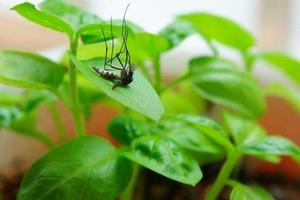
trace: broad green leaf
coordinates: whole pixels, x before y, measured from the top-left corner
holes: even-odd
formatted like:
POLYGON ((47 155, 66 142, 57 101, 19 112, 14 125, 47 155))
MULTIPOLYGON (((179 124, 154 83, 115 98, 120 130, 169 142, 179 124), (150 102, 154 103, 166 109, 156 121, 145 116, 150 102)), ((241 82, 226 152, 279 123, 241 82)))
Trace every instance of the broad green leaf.
POLYGON ((214 40, 229 46, 240 50, 241 51, 245 51, 253 46, 254 46, 255 40, 251 34, 246 30, 242 27, 234 22, 226 18, 206 13, 193 13, 191 14, 186 14, 178 16, 179 19, 188 22, 195 28, 197 32, 205 38, 209 40, 214 40))
POLYGON ((265 92, 267 96, 274 96, 282 98, 288 102, 299 112, 300 112, 300 93, 298 90, 281 85, 281 84, 274 83, 269 85, 265 88, 265 92))
POLYGON ((225 152, 223 147, 214 141, 209 137, 200 129, 196 127, 191 124, 181 120, 182 119, 170 118, 166 118, 161 122, 159 127, 161 134, 165 135, 174 141, 184 149, 193 155, 197 159, 200 164, 204 164, 220 158, 220 157, 224 156, 225 152))
POLYGON ((103 58, 99 58, 87 61, 83 63, 77 60, 74 56, 70 55, 73 63, 75 64, 77 68, 85 77, 106 94, 112 98, 116 100, 125 106, 130 108, 154 120, 158 120, 164 112, 163 106, 157 94, 153 88, 143 76, 136 70, 134 73, 133 82, 126 87, 119 87, 113 90, 112 89, 113 83, 100 77, 100 76, 96 74, 92 67, 95 66, 102 68, 104 60, 103 58))
POLYGON ((131 149, 124 154, 127 158, 143 166, 160 174, 169 178, 185 184, 194 185, 199 182, 202 177, 202 173, 196 161, 178 147, 178 145, 171 140, 155 135, 149 136, 145 136, 138 138, 131 143, 131 149))
POLYGON ((300 61, 286 54, 281 53, 277 52, 263 52, 259 54, 258 57, 259 58, 269 63, 286 75, 291 79, 297 83, 300 84, 300 61))
POLYGON ((87 25, 101 23, 102 21, 100 18, 93 14, 91 14, 74 5, 68 2, 70 2, 71 1, 63 0, 47 0, 42 2, 39 6, 40 7, 42 11, 55 16, 61 19, 70 25, 74 31, 76 31, 83 27, 87 25))
POLYGON ((34 163, 27 173, 22 182, 18 198, 20 200, 30 200, 34 199, 45 200, 62 199, 66 200, 89 199, 114 200, 127 185, 131 176, 131 166, 129 162, 120 156, 118 152, 113 146, 103 139, 93 136, 85 136, 83 137, 78 137, 66 143, 50 152, 34 163))
POLYGON ((227 112, 224 112, 223 116, 224 122, 224 124, 228 131, 226 132, 230 133, 236 145, 240 147, 241 146, 253 143, 254 142, 262 139, 266 137, 266 133, 264 129, 254 120, 241 116, 227 112))
POLYGON ((194 27, 189 23, 185 21, 178 19, 177 19, 165 27, 159 34, 164 37, 168 40, 170 44, 170 48, 177 46, 180 43, 186 38, 191 35, 195 33, 196 33, 196 31, 194 27))
POLYGON ((272 200, 274 199, 271 194, 264 189, 260 187, 243 185, 244 184, 237 184, 233 189, 230 195, 230 200, 272 200))
POLYGON ((261 88, 253 76, 246 72, 238 70, 235 64, 223 59, 208 57, 199 57, 191 60, 189 67, 192 82, 196 90, 199 94, 212 101, 216 103, 231 107, 236 109, 244 114, 254 118, 260 118, 263 114, 265 110, 265 105, 264 96, 261 88))
POLYGON ((258 156, 265 156, 265 157, 274 155, 277 156, 289 156, 291 157, 299 163, 300 163, 300 148, 295 144, 291 141, 285 138, 277 136, 270 136, 252 143, 244 146, 241 149, 242 152, 249 155, 258 156))
POLYGON ((169 115, 166 117, 176 119, 180 121, 188 123, 195 127, 203 134, 212 141, 218 145, 222 147, 227 147, 231 146, 230 142, 229 142, 227 134, 217 123, 212 120, 211 119, 199 116, 193 115, 180 114, 178 115, 169 115))
POLYGON ((135 138, 145 135, 149 134, 149 131, 146 126, 142 121, 140 121, 128 116, 123 116, 121 115, 114 118, 113 119, 110 123, 108 127, 108 131, 116 140, 125 145, 129 145, 135 138))
MULTIPOLYGON (((65 32, 70 37, 68 38, 72 38, 73 32, 73 30, 71 26, 58 17, 55 16, 41 11, 37 10, 33 4, 27 2, 16 5, 12 8, 11 9, 15 11, 22 16, 27 19, 42 26, 61 32, 65 32)), ((60 8, 56 8, 54 9, 58 9, 60 8)))
POLYGON ((39 89, 44 88, 53 90, 57 88, 61 82, 63 78, 64 72, 64 68, 61 66, 41 56, 29 53, 7 50, 3 50, 5 51, 0 51, 0 82, 5 84, 19 87, 32 88, 37 88, 39 89))

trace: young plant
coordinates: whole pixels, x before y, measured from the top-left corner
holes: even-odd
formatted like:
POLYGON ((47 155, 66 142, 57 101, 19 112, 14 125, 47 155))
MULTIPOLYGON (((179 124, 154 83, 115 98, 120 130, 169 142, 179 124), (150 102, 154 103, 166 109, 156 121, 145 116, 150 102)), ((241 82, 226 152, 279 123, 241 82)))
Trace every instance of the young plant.
MULTIPOLYGON (((147 33, 135 24, 128 22, 128 49, 136 68, 133 75, 133 81, 125 87, 117 87, 112 90, 113 83, 99 76, 94 69, 103 67, 106 60, 105 44, 111 40, 118 41, 114 48, 120 48, 124 35, 122 24, 117 20, 106 21, 63 0, 45 0, 37 7, 29 3, 18 4, 12 9, 25 18, 42 26, 64 33, 69 39, 69 48, 61 63, 56 63, 38 55, 30 53, 8 50, 0 51, 0 82, 7 85, 24 88, 24 94, 2 93, 0 100, 0 126, 40 140, 50 147, 49 152, 33 164, 24 178, 18 196, 19 200, 44 199, 91 199, 112 200, 118 197, 123 200, 134 199, 134 192, 144 167, 175 181, 194 186, 202 179, 203 175, 200 166, 220 160, 226 159, 214 183, 206 196, 207 200, 216 199, 224 186, 228 185, 232 187, 231 199, 272 199, 271 195, 263 189, 255 186, 248 186, 230 178, 231 173, 244 155, 251 155, 272 162, 279 162, 279 156, 287 155, 300 162, 300 149, 289 140, 276 136, 268 136, 264 130, 257 122, 265 112, 265 94, 252 73, 255 61, 262 60, 269 62, 298 82, 299 61, 280 53, 260 52, 253 52, 255 41, 251 34, 230 20, 206 13, 197 13, 178 16, 174 21, 158 34, 147 33), (201 35, 212 51, 212 55, 193 58, 184 74, 168 84, 164 84, 161 72, 160 59, 163 53, 174 48, 186 38, 193 34, 201 35), (117 148, 104 138, 87 135, 84 123, 92 111, 92 105, 103 101, 116 101, 126 108, 121 115, 115 117, 108 126, 108 131, 120 144, 117 148), (48 105, 60 139, 58 144, 36 129, 36 110, 42 105, 48 105), (69 140, 56 105, 60 100, 72 113, 76 137, 69 140), (221 57, 217 47, 222 44, 238 50, 245 65, 243 70, 236 63, 221 57), (210 114, 209 105, 216 104, 227 110, 222 112, 223 127, 211 119, 199 115, 210 114)), ((281 86, 266 90, 279 95, 290 94, 287 99, 292 100, 294 105, 300 105, 294 95, 281 86)), ((126 57, 120 56, 121 64, 126 61, 126 57)), ((110 48, 108 54, 114 54, 110 48)))

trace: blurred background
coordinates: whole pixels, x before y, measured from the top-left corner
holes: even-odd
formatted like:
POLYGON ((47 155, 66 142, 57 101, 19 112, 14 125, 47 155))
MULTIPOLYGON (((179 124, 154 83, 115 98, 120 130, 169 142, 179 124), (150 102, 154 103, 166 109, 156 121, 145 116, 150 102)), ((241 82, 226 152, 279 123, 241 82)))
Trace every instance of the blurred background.
MULTIPOLYGON (((77 4, 86 9, 91 11, 105 19, 116 18, 122 18, 125 9, 128 3, 131 3, 127 15, 127 19, 136 23, 146 30, 150 32, 156 33, 169 23, 178 14, 196 11, 206 11, 215 14, 227 17, 238 23, 250 31, 257 39, 257 47, 259 50, 270 49, 282 50, 296 57, 300 58, 300 41, 298 38, 300 34, 300 0, 245 0, 241 1, 233 0, 189 0, 187 1, 179 0, 74 0, 77 4)), ((23 2, 22 0, 0 0, 0 49, 15 49, 38 52, 57 61, 68 44, 67 38, 63 34, 46 29, 25 20, 14 12, 9 10, 13 5, 23 2)), ((268 111, 265 118, 262 120, 262 124, 271 132, 283 134, 300 144, 300 116, 294 111, 290 105, 279 99, 271 98, 268 101, 268 111)), ((173 50, 164 54, 162 58, 162 65, 166 75, 170 77, 180 72, 186 66, 186 62, 194 56, 210 52, 205 43, 198 37, 192 36, 185 41, 173 50)), ((1 152, 0 168, 14 159, 19 156, 25 159, 35 159, 44 149, 37 141, 33 149, 29 147, 26 139, 25 143, 22 137, 11 134, 0 133, 0 142, 1 152), (37 149, 42 150, 37 155, 37 149)), ((268 68, 261 67, 257 65, 255 70, 261 82, 274 80, 283 82, 291 87, 295 87, 279 73, 268 68)), ((225 56, 238 59, 236 52, 229 51, 225 48, 221 51, 225 56)), ((39 0, 28 1, 34 3, 39 3, 39 0)))

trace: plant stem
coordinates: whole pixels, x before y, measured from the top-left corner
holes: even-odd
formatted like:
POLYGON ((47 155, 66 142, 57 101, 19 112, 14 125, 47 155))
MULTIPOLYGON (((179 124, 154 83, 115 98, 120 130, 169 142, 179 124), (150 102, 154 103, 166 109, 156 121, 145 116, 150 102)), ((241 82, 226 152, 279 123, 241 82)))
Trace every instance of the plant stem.
POLYGON ((156 59, 154 59, 154 64, 155 80, 155 87, 158 94, 160 94, 161 84, 161 74, 160 59, 160 55, 159 57, 158 55, 156 59))
POLYGON ((67 138, 67 132, 64 125, 63 121, 59 112, 56 107, 55 103, 50 103, 48 106, 49 110, 51 113, 54 124, 57 130, 59 135, 59 139, 61 143, 65 141, 67 138))
MULTIPOLYGON (((71 100, 71 108, 73 119, 73 121, 75 128, 77 136, 85 134, 84 119, 83 120, 82 110, 80 106, 78 94, 77 83, 77 79, 76 68, 70 58, 69 63, 69 82, 70 80, 69 88, 71 100)), ((75 38, 72 42, 71 40, 70 46, 71 54, 75 56, 76 58, 77 50, 77 46, 78 46, 77 42, 77 38, 75 38)))
POLYGON ((172 81, 166 85, 161 89, 161 93, 165 92, 165 91, 170 89, 172 88, 181 82, 189 78, 189 74, 187 73, 178 78, 172 81))
POLYGON ((48 145, 46 146, 50 149, 54 147, 55 146, 52 140, 46 135, 40 132, 33 130, 26 130, 25 133, 26 131, 26 136, 32 137, 40 141, 46 145, 48 145))
POLYGON ((215 57, 219 57, 219 53, 215 46, 212 44, 211 40, 210 40, 206 38, 204 38, 204 39, 208 45, 208 46, 212 52, 215 57))
POLYGON ((136 187, 136 185, 140 172, 141 166, 140 166, 136 164, 133 167, 133 173, 130 181, 128 185, 124 191, 122 193, 120 197, 120 200, 131 200, 133 199, 134 191, 136 187))
POLYGON ((240 157, 239 151, 238 153, 237 150, 231 150, 233 151, 229 151, 227 158, 221 169, 221 170, 218 175, 210 190, 207 194, 205 198, 205 200, 215 200, 218 196, 225 184, 226 184, 231 173, 234 168, 240 157))

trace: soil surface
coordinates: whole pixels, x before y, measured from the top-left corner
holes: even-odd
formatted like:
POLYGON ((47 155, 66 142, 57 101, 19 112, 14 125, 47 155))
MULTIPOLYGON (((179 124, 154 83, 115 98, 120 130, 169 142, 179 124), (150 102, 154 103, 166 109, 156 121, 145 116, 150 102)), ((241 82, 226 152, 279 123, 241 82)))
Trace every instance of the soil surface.
MULTIPOLYGON (((134 200, 202 200, 216 177, 222 163, 216 163, 202 168, 204 176, 201 182, 194 187, 183 185, 165 178, 155 173, 145 169, 142 173, 136 188, 134 200)), ((273 194, 276 200, 300 200, 300 180, 292 180, 289 178, 279 174, 270 176, 269 175, 261 174, 249 175, 242 166, 239 171, 234 173, 234 176, 240 180, 240 182, 252 185, 259 185, 263 187, 273 194)), ((20 162, 17 162, 0 173, 0 200, 15 200, 20 184, 26 170, 20 162)), ((231 190, 226 186, 217 200, 228 200, 231 190)))

